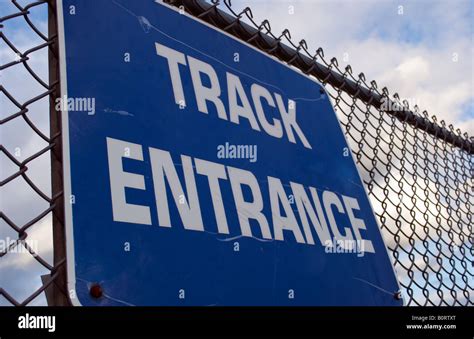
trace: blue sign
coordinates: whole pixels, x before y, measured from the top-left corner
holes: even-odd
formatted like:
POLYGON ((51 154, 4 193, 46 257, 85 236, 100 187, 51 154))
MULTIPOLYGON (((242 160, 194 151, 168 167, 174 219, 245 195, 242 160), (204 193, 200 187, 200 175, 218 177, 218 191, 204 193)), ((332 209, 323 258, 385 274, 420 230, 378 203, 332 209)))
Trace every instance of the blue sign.
POLYGON ((63 0, 60 5, 61 100, 56 103, 63 113, 64 175, 69 288, 72 302, 78 305, 402 305, 394 296, 399 287, 371 206, 331 103, 321 84, 249 45, 170 6, 152 1, 93 1, 63 0))

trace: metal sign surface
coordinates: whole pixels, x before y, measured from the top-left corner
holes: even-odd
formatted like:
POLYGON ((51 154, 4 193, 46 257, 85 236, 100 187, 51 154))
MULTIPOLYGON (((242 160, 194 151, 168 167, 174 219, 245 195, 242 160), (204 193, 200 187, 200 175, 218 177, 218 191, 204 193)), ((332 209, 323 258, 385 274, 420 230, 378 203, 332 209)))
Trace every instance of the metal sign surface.
POLYGON ((68 263, 68 282, 73 303, 81 305, 402 305, 394 296, 399 287, 370 203, 329 98, 320 84, 241 41, 167 5, 150 1, 93 1, 63 0, 60 4, 60 36, 64 161, 68 263), (100 298, 92 297, 89 290, 93 284, 99 284, 104 292, 100 298))

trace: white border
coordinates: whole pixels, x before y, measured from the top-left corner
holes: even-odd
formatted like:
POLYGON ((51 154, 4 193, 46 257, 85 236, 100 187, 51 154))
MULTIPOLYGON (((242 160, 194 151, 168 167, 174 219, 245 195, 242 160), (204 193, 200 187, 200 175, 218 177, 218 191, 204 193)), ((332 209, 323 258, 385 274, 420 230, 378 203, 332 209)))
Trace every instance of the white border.
MULTIPOLYGON (((77 296, 76 287, 75 264, 74 239, 72 209, 72 205, 69 200, 71 196, 71 184, 69 132, 69 117, 67 107, 62 110, 62 128, 63 184, 65 215, 66 260, 67 262, 67 287, 71 302, 73 306, 82 306, 77 296), (71 297, 72 291, 74 297, 71 297)), ((60 85, 61 97, 67 96, 67 77, 63 5, 63 0, 57 0, 57 15, 59 51, 60 85)), ((286 67, 302 77, 311 80, 324 88, 316 78, 307 76, 273 56, 267 54, 246 42, 239 39, 230 34, 215 27, 185 12, 181 13, 178 8, 166 4, 159 0, 155 0, 156 4, 161 5, 165 7, 189 18, 214 30, 219 33, 231 38, 243 45, 252 49, 286 67)), ((375 220, 393 272, 399 291, 401 292, 399 281, 380 226, 366 188, 355 161, 354 155, 351 150, 351 158, 363 187, 375 220)), ((349 144, 343 130, 340 122, 329 98, 328 91, 324 90, 335 115, 342 134, 349 148, 349 144)), ((405 301, 402 297, 402 304, 405 305, 405 301)))
MULTIPOLYGON (((62 105, 61 127, 62 143, 63 188, 64 202, 65 224, 66 257, 67 277, 67 291, 70 299, 73 306, 82 306, 78 299, 76 289, 74 239, 72 211, 72 206, 70 201, 71 195, 70 155, 69 134, 69 118, 67 105, 62 105)), ((63 0, 57 0, 57 19, 58 31, 59 53, 59 65, 61 98, 67 95, 67 84, 66 61, 65 40, 63 6, 63 0)))

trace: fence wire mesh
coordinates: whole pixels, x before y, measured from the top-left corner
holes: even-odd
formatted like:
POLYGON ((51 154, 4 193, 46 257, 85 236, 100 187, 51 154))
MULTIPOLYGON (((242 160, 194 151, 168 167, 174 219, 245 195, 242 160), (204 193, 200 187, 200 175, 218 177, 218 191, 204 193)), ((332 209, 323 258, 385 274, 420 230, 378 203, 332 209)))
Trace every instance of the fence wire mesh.
POLYGON ((60 256, 58 250, 63 247, 55 242, 53 247, 53 219, 56 227, 61 227, 61 223, 56 221, 62 205, 62 192, 53 186, 51 163, 58 161, 60 152, 60 136, 58 121, 59 113, 50 115, 50 109, 59 93, 59 84, 57 73, 50 68, 57 61, 54 6, 54 1, 17 1, 0 2, 0 61, 1 81, 0 85, 1 167, 0 185, 1 189, 0 228, 0 305, 38 305, 45 304, 45 293, 49 292, 52 296, 60 291, 64 296, 65 290, 60 284, 65 277, 61 269, 66 261, 64 255, 60 256), (50 26, 48 22, 48 14, 50 18, 50 26))
MULTIPOLYGON (((288 30, 274 34, 268 21, 255 22, 250 8, 236 11, 229 1, 208 3, 202 0, 166 0, 169 4, 178 7, 299 69, 307 75, 316 77, 325 87, 331 97, 367 189, 398 276, 406 305, 474 305, 474 242, 472 212, 474 204, 474 193, 472 184, 474 143, 473 139, 416 107, 412 108, 396 94, 390 97, 387 87, 379 90, 376 81, 367 82, 363 73, 355 76, 350 66, 340 69, 336 58, 326 59, 322 48, 310 54, 305 40, 294 43, 288 30)), ((63 199, 60 175, 60 115, 51 108, 59 94, 55 1, 12 1, 0 5, 1 50, 0 71, 2 71, 0 124, 2 129, 0 186, 2 190, 2 207, 0 213, 0 235, 6 247, 0 249, 0 305, 28 305, 45 303, 44 294, 48 294, 49 303, 66 304, 64 240, 62 236, 62 209, 63 199), (22 25, 35 39, 14 41, 11 35, 22 25), (33 23, 36 10, 48 12, 49 22, 33 23), (42 243, 32 244, 27 241, 33 232, 42 243), (40 72, 31 65, 39 66, 40 72)))

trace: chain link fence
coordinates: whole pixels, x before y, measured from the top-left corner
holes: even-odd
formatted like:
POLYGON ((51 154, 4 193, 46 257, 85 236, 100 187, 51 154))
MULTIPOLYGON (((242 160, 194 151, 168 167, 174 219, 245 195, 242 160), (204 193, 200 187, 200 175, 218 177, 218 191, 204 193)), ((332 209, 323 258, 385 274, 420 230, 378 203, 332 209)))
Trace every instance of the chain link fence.
POLYGON ((62 224, 59 220, 62 213, 62 193, 58 173, 52 174, 52 164, 60 163, 61 147, 60 143, 59 112, 54 111, 55 98, 59 97, 59 84, 57 66, 58 57, 54 1, 12 1, 0 1, 0 69, 1 73, 0 94, 0 124, 1 128, 0 163, 1 172, 0 183, 1 192, 0 227, 0 305, 37 305, 46 304, 45 296, 55 304, 65 304, 65 266, 64 245, 56 235, 62 224))
MULTIPOLYGON (((294 43, 288 30, 274 34, 268 21, 255 22, 250 7, 237 12, 229 1, 208 3, 202 0, 165 0, 171 5, 176 6, 318 79, 330 94, 367 189, 398 276, 406 305, 474 305, 474 242, 472 212, 474 204, 473 178, 474 140, 453 127, 402 101, 397 94, 390 96, 387 87, 379 90, 376 81, 367 82, 363 73, 355 76, 350 66, 340 69, 337 60, 325 58, 323 49, 319 48, 315 54, 310 53, 304 40, 294 43)), ((60 116, 54 109, 54 100, 59 97, 58 65, 55 0, 28 2, 22 6, 17 0, 11 0, 11 6, 0 6, 1 50, 0 71, 2 71, 0 124, 2 131, 0 187, 10 193, 3 194, 0 216, 0 237, 14 239, 0 249, 0 305, 29 305, 43 302, 46 294, 49 304, 68 305, 65 283, 65 257, 62 215, 63 200, 61 171, 60 116), (9 33, 21 25, 37 38, 37 43, 26 47, 13 41, 9 33), (37 227, 37 234, 50 234, 43 242, 52 245, 41 253, 27 240, 37 227), (48 14, 49 21, 40 27, 32 21, 33 12, 39 9, 48 14), (47 72, 41 76, 30 64, 38 53, 47 72), (8 265, 8 257, 17 257, 18 248, 26 248, 26 261, 14 260, 8 265), (30 86, 36 88, 26 97, 15 93, 15 89, 30 86), (17 277, 15 272, 25 263, 29 271, 17 277), (18 145, 29 140, 26 153, 18 145), (7 72, 12 72, 14 82, 5 80, 7 72), (32 260, 41 269, 30 270, 32 260), (28 285, 29 290, 23 286, 23 281, 36 282, 28 285), (17 124, 18 120, 23 122, 22 131, 17 124), (39 167, 33 165, 43 158, 39 167)))

